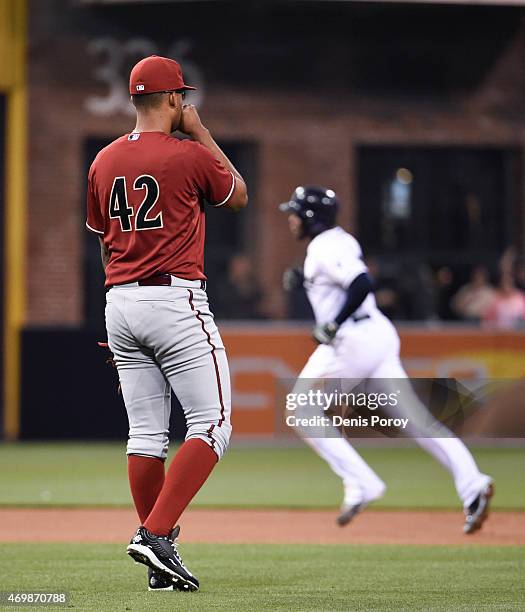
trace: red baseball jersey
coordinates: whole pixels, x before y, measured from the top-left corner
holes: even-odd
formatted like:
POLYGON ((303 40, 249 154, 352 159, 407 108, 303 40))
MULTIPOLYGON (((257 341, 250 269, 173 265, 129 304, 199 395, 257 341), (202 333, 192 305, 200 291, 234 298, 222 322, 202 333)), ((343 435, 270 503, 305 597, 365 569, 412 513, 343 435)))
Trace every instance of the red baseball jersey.
POLYGON ((180 140, 159 131, 125 134, 98 153, 89 171, 87 205, 87 228, 102 236, 109 253, 109 262, 106 268, 106 286, 123 284, 165 272, 189 280, 206 279, 203 268, 205 229, 204 201, 216 206, 224 205, 234 191, 235 177, 202 145, 190 140, 180 140))

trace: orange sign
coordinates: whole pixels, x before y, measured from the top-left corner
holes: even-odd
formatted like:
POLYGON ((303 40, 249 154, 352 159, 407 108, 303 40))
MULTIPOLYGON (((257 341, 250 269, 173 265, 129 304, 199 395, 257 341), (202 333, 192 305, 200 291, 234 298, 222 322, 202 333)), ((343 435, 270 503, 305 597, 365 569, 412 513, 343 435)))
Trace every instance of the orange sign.
MULTIPOLYGON (((234 324, 222 324, 221 332, 227 350, 231 373, 234 436, 269 436, 274 433, 275 423, 276 380, 296 377, 316 345, 310 338, 310 326, 234 324)), ((494 332, 456 328, 429 330, 424 328, 400 329, 403 362, 410 376, 416 377, 501 378, 525 378, 525 332, 494 332)))

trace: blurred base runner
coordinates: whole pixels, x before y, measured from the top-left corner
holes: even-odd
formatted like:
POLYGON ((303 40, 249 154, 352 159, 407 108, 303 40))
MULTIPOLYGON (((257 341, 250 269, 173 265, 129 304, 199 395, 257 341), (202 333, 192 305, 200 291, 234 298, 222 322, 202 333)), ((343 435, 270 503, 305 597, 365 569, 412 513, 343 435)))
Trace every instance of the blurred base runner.
MULTIPOLYGON (((280 205, 280 210, 289 214, 289 228, 295 238, 309 240, 302 279, 298 273, 288 271, 285 275, 285 285, 302 280, 316 319, 313 335, 319 346, 313 353, 299 376, 295 392, 306 392, 317 379, 380 379, 386 393, 402 388, 399 407, 384 406, 385 412, 393 417, 407 417, 411 424, 409 433, 419 445, 444 466, 452 476, 465 512, 464 532, 470 534, 480 529, 488 514, 490 500, 494 491, 492 479, 479 471, 475 461, 466 446, 441 424, 437 423, 419 401, 408 380, 399 358, 400 340, 394 325, 378 310, 373 293, 373 286, 363 259, 361 247, 355 238, 336 225, 339 203, 334 191, 320 187, 297 187, 289 201, 280 205)), ((304 439, 328 464, 343 481, 344 499, 338 519, 339 526, 346 525, 369 504, 383 496, 386 485, 335 427, 324 428, 324 436, 310 437, 307 430, 298 430, 304 439)))

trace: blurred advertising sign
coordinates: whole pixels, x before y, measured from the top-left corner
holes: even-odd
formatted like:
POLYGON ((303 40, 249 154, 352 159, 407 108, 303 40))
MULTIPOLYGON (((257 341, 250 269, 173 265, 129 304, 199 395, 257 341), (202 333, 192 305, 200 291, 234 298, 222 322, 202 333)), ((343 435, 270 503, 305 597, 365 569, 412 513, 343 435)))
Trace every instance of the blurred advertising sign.
MULTIPOLYGON (((306 326, 250 324, 222 324, 220 328, 227 351, 231 370, 232 390, 233 422, 235 435, 268 436, 276 433, 276 411, 282 411, 282 407, 276 407, 276 390, 279 380, 292 379, 298 375, 315 346, 310 337, 310 328, 306 326)), ((511 380, 525 379, 525 332, 488 332, 480 330, 452 328, 441 328, 432 330, 421 328, 400 329, 403 362, 409 376, 414 378, 437 379, 457 379, 463 381, 484 381, 488 379, 511 380)))

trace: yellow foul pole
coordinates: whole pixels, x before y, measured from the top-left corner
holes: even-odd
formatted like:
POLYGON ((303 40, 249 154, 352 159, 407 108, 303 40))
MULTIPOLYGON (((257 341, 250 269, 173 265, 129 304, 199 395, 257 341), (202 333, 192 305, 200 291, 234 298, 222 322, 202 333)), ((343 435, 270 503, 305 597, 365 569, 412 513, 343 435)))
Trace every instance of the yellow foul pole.
POLYGON ((20 427, 21 351, 21 331, 25 320, 26 298, 26 243, 27 165, 26 47, 27 17, 27 0, 0 0, 0 89, 7 97, 5 141, 4 289, 4 388, 3 392, 4 414, 4 437, 10 441, 18 438, 20 427))

